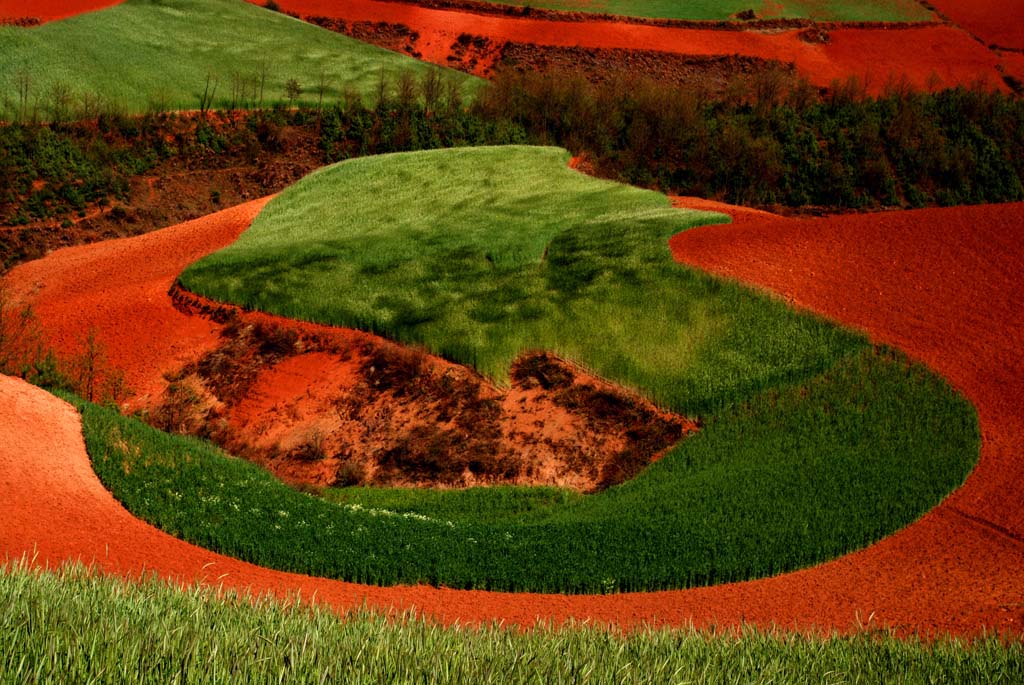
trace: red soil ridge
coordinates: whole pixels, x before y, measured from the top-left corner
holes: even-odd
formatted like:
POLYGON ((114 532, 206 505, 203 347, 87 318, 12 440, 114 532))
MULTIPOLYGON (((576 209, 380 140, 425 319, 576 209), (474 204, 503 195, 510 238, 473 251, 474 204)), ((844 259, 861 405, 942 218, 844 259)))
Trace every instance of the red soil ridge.
POLYGON ((23 0, 0 0, 0 18, 7 19, 37 19, 43 22, 57 20, 119 4, 123 0, 34 0, 30 2, 23 0))
MULTIPOLYGON (((676 258, 777 290, 784 297, 868 331, 874 339, 896 345, 943 373, 978 406, 983 436, 981 462, 964 487, 915 524, 867 549, 813 568, 767 579, 692 590, 593 596, 491 593, 416 586, 381 588, 265 570, 185 544, 130 516, 104 489, 90 469, 76 413, 64 403, 15 379, 0 378, 0 556, 36 555, 36 564, 54 565, 73 558, 95 563, 106 572, 131 577, 154 571, 177 582, 196 581, 282 595, 296 591, 342 611, 366 603, 383 610, 413 608, 444 623, 501 620, 521 626, 573 618, 620 625, 754 625, 849 632, 870 621, 901 633, 977 635, 990 630, 1024 636, 1024 462, 1020 454, 1024 439, 1024 311, 1020 306, 1019 274, 1024 272, 1024 247, 1019 239, 1024 204, 802 220, 747 215, 741 224, 692 230, 671 241, 676 258)), ((145 386, 187 357, 214 345, 209 322, 180 314, 170 303, 166 290, 185 264, 235 239, 266 199, 144 236, 63 250, 14 269, 6 279, 15 292, 35 304, 43 325, 68 339, 96 324, 114 362, 129 367, 129 381, 145 386)))
POLYGON ((640 49, 699 56, 741 55, 795 64, 796 69, 815 85, 825 87, 854 75, 866 83, 869 94, 883 93, 887 82, 904 77, 914 88, 923 89, 939 86, 971 85, 981 80, 991 87, 1004 88, 998 68, 1000 58, 962 31, 952 26, 931 25, 902 28, 897 24, 884 28, 829 28, 830 43, 806 43, 800 36, 802 29, 763 32, 665 27, 604 20, 586 21, 559 21, 477 14, 453 10, 430 9, 407 4, 374 0, 348 0, 342 4, 331 0, 279 0, 282 10, 302 16, 324 16, 351 22, 384 22, 404 25, 420 35, 415 46, 423 60, 447 66, 454 45, 461 34, 483 35, 495 43, 511 42, 566 47, 625 49, 640 49))

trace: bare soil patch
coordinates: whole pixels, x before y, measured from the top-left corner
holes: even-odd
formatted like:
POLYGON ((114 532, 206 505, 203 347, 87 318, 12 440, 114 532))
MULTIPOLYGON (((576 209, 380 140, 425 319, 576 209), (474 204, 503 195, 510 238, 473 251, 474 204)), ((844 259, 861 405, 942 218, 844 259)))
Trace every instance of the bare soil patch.
POLYGON ((751 75, 777 69, 791 72, 792 66, 753 57, 735 55, 697 56, 642 50, 565 47, 512 43, 495 46, 486 38, 478 37, 465 41, 460 37, 449 56, 450 65, 484 77, 490 76, 495 68, 503 67, 526 71, 576 73, 593 83, 603 83, 618 78, 634 79, 644 77, 683 88, 714 94, 723 92, 732 78, 738 75, 751 75), (470 46, 465 49, 460 48, 464 42, 470 46))
POLYGON ((691 421, 665 413, 637 395, 618 388, 569 363, 543 352, 526 354, 513 365, 511 388, 500 388, 465 367, 360 331, 307 324, 214 303, 175 288, 171 298, 184 316, 200 316, 220 323, 221 344, 166 377, 170 384, 150 413, 150 421, 164 430, 203 436, 261 465, 288 483, 316 486, 355 485, 464 487, 495 484, 552 485, 592 492, 630 479, 655 457, 698 427, 691 421))

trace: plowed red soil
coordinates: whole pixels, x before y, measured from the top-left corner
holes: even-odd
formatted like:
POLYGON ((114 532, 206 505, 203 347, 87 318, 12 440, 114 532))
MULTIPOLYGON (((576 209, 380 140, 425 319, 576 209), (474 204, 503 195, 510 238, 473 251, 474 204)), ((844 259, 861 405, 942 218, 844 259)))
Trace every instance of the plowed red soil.
MULTIPOLYGON (((746 213, 741 224, 693 230, 671 241, 676 258, 773 289, 792 301, 868 331, 874 339, 896 345, 942 372, 978 406, 983 435, 981 462, 964 487, 918 522, 870 548, 817 567, 769 579, 684 591, 592 596, 487 593, 422 587, 377 588, 266 570, 201 550, 164 534, 130 516, 99 483, 89 465, 75 412, 62 402, 19 381, 0 377, 0 555, 37 554, 38 565, 80 558, 114 574, 133 576, 153 571, 177 581, 197 581, 282 594, 297 591, 342 610, 367 603, 383 609, 414 608, 445 623, 502 620, 527 627, 539 619, 584 619, 618 624, 735 625, 741 622, 790 628, 850 631, 869 621, 907 633, 949 632, 971 635, 993 630, 1024 634, 1024 465, 1021 452, 1024 441, 1024 318, 1019 277, 1024 271, 1024 204, 800 221, 746 213)), ((48 328, 81 331, 96 321, 118 362, 135 364, 135 381, 151 378, 186 353, 212 344, 204 321, 189 319, 169 305, 165 289, 185 263, 232 240, 261 206, 261 201, 146 236, 60 251, 11 271, 8 279, 17 292, 32 299, 48 328)))
POLYGON ((843 28, 829 31, 830 44, 812 44, 799 39, 800 30, 758 32, 665 27, 608 21, 556 21, 428 9, 412 5, 374 0, 279 0, 282 9, 302 16, 327 16, 351 22, 383 22, 406 25, 420 35, 415 47, 425 61, 445 65, 460 34, 488 37, 492 42, 534 43, 549 46, 649 50, 700 56, 738 55, 790 62, 815 85, 825 86, 853 75, 867 82, 869 92, 880 93, 889 79, 904 76, 916 89, 940 86, 969 85, 981 79, 998 88, 1004 87, 996 68, 999 58, 960 29, 940 25, 906 28, 843 28))
POLYGON ((1024 4, 1016 0, 929 0, 931 4, 944 16, 989 44, 1007 48, 1024 49, 1024 4))
POLYGON ((59 250, 52 257, 20 265, 7 276, 12 299, 31 303, 49 341, 62 358, 77 356, 87 335, 93 331, 112 366, 125 372, 125 380, 140 404, 160 394, 166 384, 162 375, 176 370, 202 353, 219 345, 218 326, 198 316, 184 316, 173 307, 167 293, 177 274, 199 257, 233 242, 258 213, 270 197, 240 205, 204 218, 140 236, 59 250))
POLYGON ((44 22, 65 18, 79 14, 96 10, 119 4, 122 0, 0 0, 0 19, 11 18, 34 18, 44 22))

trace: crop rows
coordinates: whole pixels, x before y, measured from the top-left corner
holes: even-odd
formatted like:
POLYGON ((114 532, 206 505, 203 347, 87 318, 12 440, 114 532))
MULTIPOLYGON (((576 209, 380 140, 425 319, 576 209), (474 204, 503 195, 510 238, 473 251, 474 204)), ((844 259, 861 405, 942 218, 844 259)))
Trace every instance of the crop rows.
POLYGON ((323 683, 525 683, 548 682, 626 683, 710 682, 729 683, 913 682, 1008 683, 1024 680, 1024 654, 1020 643, 1005 645, 993 637, 966 644, 945 638, 928 645, 870 630, 850 637, 808 637, 753 631, 709 635, 691 630, 641 630, 626 636, 589 625, 541 626, 527 633, 490 625, 479 629, 445 628, 408 614, 393 620, 364 610, 340 618, 327 609, 200 588, 179 590, 152 579, 130 584, 73 566, 45 573, 15 562, 0 569, 0 683, 66 682, 211 683, 323 683))

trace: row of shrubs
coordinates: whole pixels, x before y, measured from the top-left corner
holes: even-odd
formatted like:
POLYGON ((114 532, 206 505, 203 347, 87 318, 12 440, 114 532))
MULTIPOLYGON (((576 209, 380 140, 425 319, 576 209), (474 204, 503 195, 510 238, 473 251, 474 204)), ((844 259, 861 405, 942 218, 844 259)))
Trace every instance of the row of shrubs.
POLYGON ((788 71, 778 69, 738 78, 715 97, 655 82, 617 77, 595 85, 574 74, 506 71, 498 75, 475 103, 474 111, 483 119, 523 128, 530 141, 557 144, 587 155, 598 175, 681 194, 717 197, 739 204, 858 208, 964 204, 1024 200, 1024 99, 980 88, 958 88, 932 93, 914 91, 903 82, 892 82, 881 96, 868 97, 863 84, 854 79, 820 92, 788 71))
POLYGON ((216 164, 217 157, 244 155, 252 159, 285 151, 284 127, 304 127, 317 136, 324 164, 362 155, 467 145, 533 143, 561 145, 587 158, 597 175, 674 193, 715 197, 739 204, 834 208, 945 205, 1024 200, 1024 99, 981 89, 955 89, 925 94, 894 83, 882 97, 868 97, 855 79, 821 93, 782 68, 740 78, 714 96, 655 82, 614 78, 595 85, 574 74, 508 71, 500 72, 473 103, 464 103, 459 91, 432 72, 418 81, 409 74, 382 84, 370 102, 351 95, 313 109, 276 108, 245 116, 214 113, 197 121, 162 112, 132 117, 110 110, 78 123, 0 125, 0 213, 2 226, 85 215, 87 207, 131 200, 128 180, 173 157, 184 159, 190 168, 216 164))

